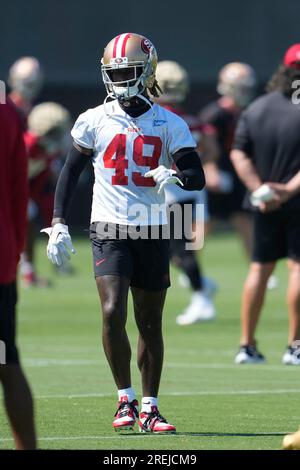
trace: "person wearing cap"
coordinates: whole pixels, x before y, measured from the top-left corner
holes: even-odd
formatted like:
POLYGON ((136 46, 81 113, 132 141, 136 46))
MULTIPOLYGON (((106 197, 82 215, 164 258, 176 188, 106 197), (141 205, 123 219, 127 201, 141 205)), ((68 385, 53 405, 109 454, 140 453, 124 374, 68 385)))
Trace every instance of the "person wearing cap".
POLYGON ((245 207, 253 211, 254 219, 254 244, 249 272, 243 288, 241 314, 241 339, 240 348, 235 359, 235 363, 260 363, 265 361, 265 357, 258 351, 255 339, 255 332, 263 305, 267 281, 279 259, 287 258, 289 276, 287 294, 287 303, 289 319, 288 345, 282 359, 283 364, 300 365, 300 154, 300 108, 295 96, 297 82, 300 78, 300 44, 295 44, 288 49, 281 64, 267 86, 267 93, 253 102, 241 115, 236 129, 231 160, 239 177, 248 189, 248 194, 245 199, 245 207))

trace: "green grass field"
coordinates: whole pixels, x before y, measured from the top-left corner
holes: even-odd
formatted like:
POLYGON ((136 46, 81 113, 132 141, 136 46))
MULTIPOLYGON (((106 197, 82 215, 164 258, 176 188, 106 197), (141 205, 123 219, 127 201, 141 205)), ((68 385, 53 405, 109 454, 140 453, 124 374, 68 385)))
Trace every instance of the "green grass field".
MULTIPOLYGON (((231 235, 217 235, 207 239, 203 256, 206 273, 220 284, 220 289, 216 297, 218 316, 216 322, 183 327, 175 325, 175 318, 187 304, 190 293, 179 286, 176 271, 172 271, 172 286, 169 291, 164 316, 165 362, 161 385, 160 410, 177 428, 177 435, 145 435, 137 433, 125 435, 116 435, 111 425, 117 402, 115 387, 103 353, 100 337, 101 324, 97 294, 92 273, 91 253, 88 240, 75 240, 77 255, 73 258, 77 276, 67 277, 55 274, 45 255, 46 240, 41 241, 38 252, 39 274, 52 277, 54 284, 53 289, 20 289, 19 318, 19 342, 24 366, 35 395, 36 414, 40 448, 65 449, 280 449, 283 434, 295 431, 300 422, 300 401, 299 368, 281 365, 281 358, 286 345, 287 329, 287 317, 285 303, 286 274, 284 263, 280 264, 276 270, 281 283, 279 289, 268 292, 266 305, 257 335, 261 349, 266 355, 269 362, 265 365, 234 366, 233 360, 239 341, 239 313, 240 293, 247 270, 247 265, 238 240, 231 235)), ((134 386, 140 399, 140 381, 135 362, 136 356, 137 333, 130 303, 129 307, 128 330, 133 349, 132 372, 134 386)), ((14 448, 6 417, 0 412, 0 448, 14 448)))

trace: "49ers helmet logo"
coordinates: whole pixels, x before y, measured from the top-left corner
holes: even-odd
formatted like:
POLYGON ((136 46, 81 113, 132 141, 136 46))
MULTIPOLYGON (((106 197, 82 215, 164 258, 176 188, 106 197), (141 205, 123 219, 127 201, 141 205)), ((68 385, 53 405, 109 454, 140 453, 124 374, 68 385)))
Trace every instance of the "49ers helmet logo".
POLYGON ((141 47, 143 51, 147 54, 150 54, 150 51, 152 47, 152 44, 148 39, 144 38, 141 43, 141 47))

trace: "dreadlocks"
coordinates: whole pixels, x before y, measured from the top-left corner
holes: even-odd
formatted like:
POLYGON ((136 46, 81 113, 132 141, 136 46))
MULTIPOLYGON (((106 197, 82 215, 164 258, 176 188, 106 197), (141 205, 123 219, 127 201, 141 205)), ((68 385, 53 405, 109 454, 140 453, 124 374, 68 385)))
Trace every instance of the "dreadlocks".
MULTIPOLYGON (((300 80, 300 68, 290 67, 284 66, 286 65, 281 64, 271 78, 267 85, 266 90, 268 92, 274 91, 276 90, 280 91, 285 95, 289 97, 292 95, 295 90, 292 85, 296 80, 300 80)), ((299 65, 300 67, 300 62, 299 65)))

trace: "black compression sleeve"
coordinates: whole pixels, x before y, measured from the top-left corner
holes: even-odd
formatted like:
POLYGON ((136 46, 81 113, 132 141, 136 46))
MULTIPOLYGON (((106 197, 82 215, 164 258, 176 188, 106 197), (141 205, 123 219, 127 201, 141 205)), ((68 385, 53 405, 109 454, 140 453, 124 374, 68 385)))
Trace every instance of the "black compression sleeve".
POLYGON ((53 218, 62 218, 66 219, 74 194, 79 177, 90 158, 88 155, 82 153, 72 145, 59 177, 57 184, 55 194, 54 209, 53 218))
POLYGON ((183 189, 188 190, 200 190, 204 188, 205 184, 205 177, 200 158, 197 152, 192 148, 186 148, 178 151, 172 156, 178 170, 178 175, 183 184, 184 184, 183 189))

